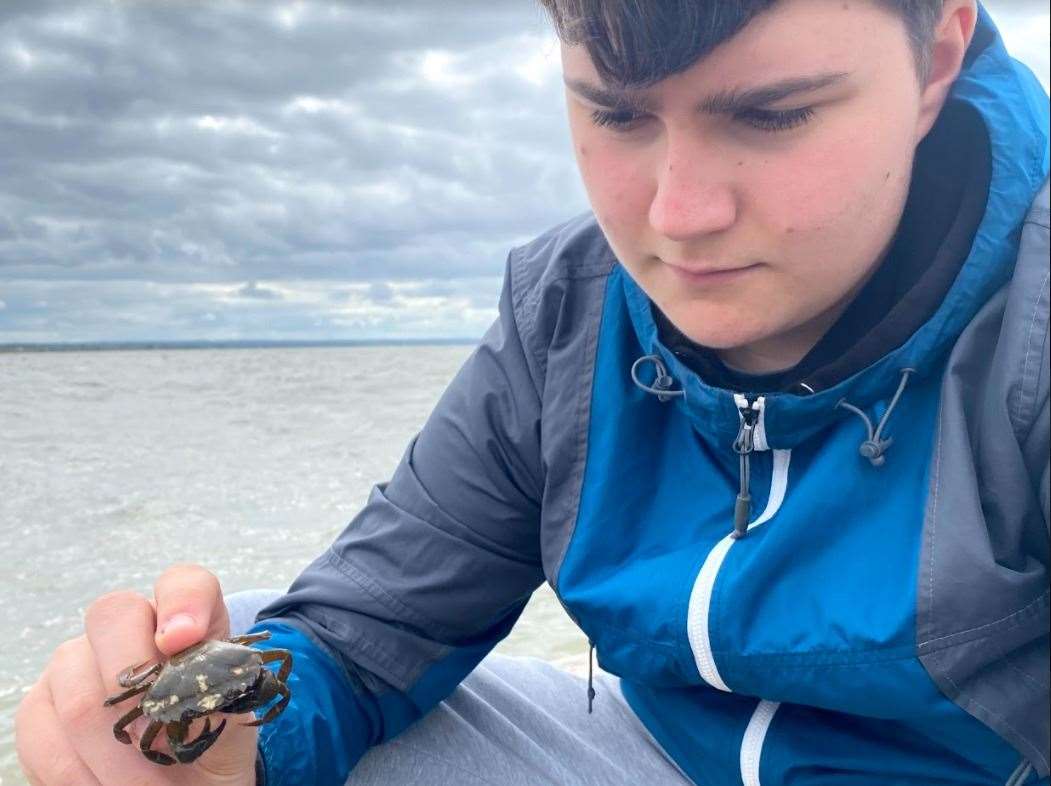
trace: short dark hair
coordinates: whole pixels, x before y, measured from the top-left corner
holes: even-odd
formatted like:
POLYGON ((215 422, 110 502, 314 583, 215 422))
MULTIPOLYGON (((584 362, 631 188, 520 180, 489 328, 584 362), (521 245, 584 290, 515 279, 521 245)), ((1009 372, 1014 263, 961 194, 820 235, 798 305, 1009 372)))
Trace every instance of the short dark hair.
MULTIPOLYGON (((624 87, 645 87, 686 69, 721 43, 737 33, 755 16, 771 7, 776 0, 599 0, 538 0, 550 16, 560 39, 566 43, 584 45, 604 83, 624 87)), ((920 83, 925 83, 929 72, 930 47, 936 25, 940 18, 943 0, 873 0, 901 16, 907 27, 920 83)))

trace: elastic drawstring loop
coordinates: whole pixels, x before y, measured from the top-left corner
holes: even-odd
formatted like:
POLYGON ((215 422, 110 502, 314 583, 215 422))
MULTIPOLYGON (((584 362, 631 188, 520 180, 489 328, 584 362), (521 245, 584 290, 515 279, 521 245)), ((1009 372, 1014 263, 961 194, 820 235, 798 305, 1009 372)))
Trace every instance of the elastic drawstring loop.
POLYGON ((685 396, 685 391, 681 389, 674 390, 670 388, 674 383, 674 379, 668 374, 667 370, 659 356, 655 355, 648 355, 638 358, 631 367, 631 376, 635 385, 641 389, 651 394, 656 395, 659 401, 666 402, 676 396, 685 396), (645 361, 649 361, 654 364, 656 371, 656 377, 652 386, 647 385, 638 378, 637 371, 639 365, 645 361))
POLYGON ((874 429, 871 420, 864 411, 843 399, 838 402, 836 407, 846 409, 861 418, 865 425, 867 433, 867 439, 861 443, 858 449, 860 455, 867 459, 875 467, 882 466, 885 462, 885 453, 893 442, 893 438, 883 439, 882 433, 907 384, 910 374, 915 373, 915 369, 908 368, 901 370, 901 378, 898 388, 889 405, 876 427, 874 429))

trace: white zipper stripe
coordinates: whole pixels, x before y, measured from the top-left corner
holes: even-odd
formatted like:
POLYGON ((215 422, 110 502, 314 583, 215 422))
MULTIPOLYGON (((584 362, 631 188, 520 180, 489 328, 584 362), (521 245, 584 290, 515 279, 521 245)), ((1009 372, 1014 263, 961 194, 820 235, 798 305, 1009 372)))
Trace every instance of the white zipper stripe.
MULTIPOLYGON (((714 660, 709 633, 709 619, 711 599, 718 572, 735 540, 729 533, 710 551, 698 574, 691 592, 687 613, 687 633, 698 671, 704 681, 719 690, 731 692, 719 673, 714 660)), ((766 734, 780 703, 760 700, 745 731, 740 752, 740 768, 744 786, 760 786, 759 766, 766 734)), ((765 508, 758 518, 748 524, 748 531, 767 522, 777 513, 786 496, 791 450, 773 450, 773 467, 770 488, 765 508)), ((769 450, 765 429, 765 398, 759 397, 753 406, 759 414, 753 436, 754 450, 769 450)), ((747 400, 742 394, 735 394, 735 401, 739 409, 750 406, 747 400)))
POLYGON ((695 581, 688 604, 687 629, 688 637, 698 670, 703 680, 714 687, 726 692, 731 692, 721 678, 714 662, 709 635, 709 608, 716 575, 734 539, 727 535, 710 551, 695 581))
MULTIPOLYGON (((687 613, 687 634, 698 670, 703 680, 713 687, 727 692, 731 692, 719 675, 711 649, 709 633, 709 616, 711 597, 718 572, 730 548, 736 541, 728 534, 710 551, 698 574, 691 592, 687 613)), ((783 502, 786 493, 791 450, 773 450, 773 470, 770 492, 766 507, 760 516, 748 525, 749 530, 766 522, 775 515, 783 502)))
POLYGON ((744 734, 740 755, 740 770, 744 786, 761 786, 759 775, 759 770, 762 748, 767 732, 780 703, 760 700, 752 715, 749 723, 744 734))
POLYGON ((775 450, 773 452, 773 463, 771 483, 768 499, 765 509, 759 517, 749 524, 749 530, 766 522, 776 514, 782 504, 787 491, 788 469, 791 457, 791 450, 775 450))

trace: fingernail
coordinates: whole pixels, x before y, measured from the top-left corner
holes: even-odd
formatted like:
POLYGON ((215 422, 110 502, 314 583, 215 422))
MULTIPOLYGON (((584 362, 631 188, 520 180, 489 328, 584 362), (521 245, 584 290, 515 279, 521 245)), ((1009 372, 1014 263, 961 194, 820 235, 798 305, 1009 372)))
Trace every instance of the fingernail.
POLYGON ((169 619, 161 628, 159 634, 164 635, 174 632, 181 628, 192 628, 195 624, 195 619, 191 616, 187 614, 177 614, 169 619))

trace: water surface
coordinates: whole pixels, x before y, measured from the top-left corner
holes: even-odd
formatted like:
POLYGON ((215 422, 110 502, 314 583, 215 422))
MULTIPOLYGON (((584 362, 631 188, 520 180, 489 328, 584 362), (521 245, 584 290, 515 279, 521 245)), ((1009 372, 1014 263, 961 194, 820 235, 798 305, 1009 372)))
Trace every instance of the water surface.
MULTIPOLYGON (((264 586, 286 586, 339 532, 364 503, 373 484, 387 479, 454 373, 471 352, 468 346, 386 346, 374 347, 171 350, 0 354, 0 537, 9 550, 0 564, 0 652, 0 785, 23 784, 13 747, 13 715, 21 696, 42 670, 56 644, 81 632, 83 612, 92 599, 109 590, 129 588, 148 594, 157 575, 172 563, 201 563, 219 576, 225 591, 264 586)), ((501 651, 557 659, 581 653, 584 639, 545 587, 538 592, 501 651)))

